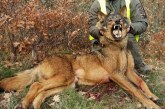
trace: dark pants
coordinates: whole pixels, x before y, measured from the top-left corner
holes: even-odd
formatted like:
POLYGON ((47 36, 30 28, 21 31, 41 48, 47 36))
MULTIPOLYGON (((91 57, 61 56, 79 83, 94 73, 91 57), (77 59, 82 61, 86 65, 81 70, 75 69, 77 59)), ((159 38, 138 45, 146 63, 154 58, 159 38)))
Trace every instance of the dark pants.
POLYGON ((139 51, 138 42, 136 40, 134 35, 129 33, 128 36, 129 37, 128 40, 127 48, 130 50, 133 56, 135 65, 135 68, 138 69, 141 67, 143 67, 143 61, 141 55, 139 51))

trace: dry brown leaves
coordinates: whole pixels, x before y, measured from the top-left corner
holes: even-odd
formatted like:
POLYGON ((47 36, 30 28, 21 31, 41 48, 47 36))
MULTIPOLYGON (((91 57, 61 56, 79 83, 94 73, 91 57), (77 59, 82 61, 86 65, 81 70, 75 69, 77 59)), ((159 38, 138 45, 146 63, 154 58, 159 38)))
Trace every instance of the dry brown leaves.
MULTIPOLYGON (((0 8, 3 3, 5 7, 0 10, 0 12, 4 12, 5 13, 1 14, 0 21, 0 26, 3 25, 3 28, 0 29, 1 35, 5 36, 5 39, 10 37, 6 36, 7 35, 13 34, 14 36, 13 41, 9 40, 4 43, 10 43, 8 44, 3 44, 1 45, 6 45, 6 48, 10 48, 11 47, 7 47, 11 43, 13 43, 13 46, 17 49, 18 53, 25 53, 31 51, 32 47, 30 46, 35 45, 36 45, 36 49, 48 52, 47 50, 53 49, 51 48, 56 48, 60 45, 61 45, 65 48, 64 49, 68 48, 73 51, 81 50, 82 48, 85 49, 88 47, 89 42, 87 37, 88 37, 87 15, 84 12, 78 11, 79 8, 75 1, 76 0, 61 1, 57 1, 54 7, 56 7, 55 9, 47 8, 41 4, 40 4, 38 0, 31 0, 27 3, 23 3, 19 0, 9 1, 5 1, 1 2, 0 8), (8 9, 8 12, 4 11, 4 10, 8 9)), ((10 52, 10 49, 9 51, 6 52, 10 52)))
POLYGON ((157 33, 150 37, 152 38, 148 41, 150 42, 148 43, 144 52, 148 55, 150 56, 154 56, 158 59, 163 60, 165 60, 165 56, 164 58, 165 54, 165 31, 161 31, 157 33))

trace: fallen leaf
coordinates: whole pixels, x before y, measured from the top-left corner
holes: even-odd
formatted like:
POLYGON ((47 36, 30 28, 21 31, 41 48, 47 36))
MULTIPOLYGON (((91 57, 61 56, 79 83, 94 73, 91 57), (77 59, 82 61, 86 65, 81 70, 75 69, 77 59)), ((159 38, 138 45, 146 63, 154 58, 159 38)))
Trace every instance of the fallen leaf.
POLYGON ((4 66, 5 68, 9 68, 13 66, 13 63, 9 61, 5 61, 5 65, 4 66))
POLYGON ((142 106, 143 105, 139 102, 136 103, 137 107, 137 108, 141 108, 142 106))
POLYGON ((52 100, 55 102, 60 102, 60 98, 59 95, 55 95, 52 100))
POLYGON ((150 84, 152 87, 156 85, 154 83, 150 83, 150 84))
POLYGON ((15 42, 13 43, 14 47, 17 47, 21 44, 19 42, 15 42))
POLYGON ((21 62, 15 62, 15 65, 19 67, 23 65, 22 64, 21 62))
POLYGON ((96 100, 96 96, 94 94, 90 93, 90 98, 89 96, 88 100, 96 100))
POLYGON ((141 77, 145 78, 150 77, 145 75, 140 74, 141 77))
POLYGON ((132 100, 128 97, 123 98, 127 101, 128 101, 132 100))
POLYGON ((87 93, 82 91, 81 91, 77 92, 81 95, 85 95, 87 93))
POLYGON ((53 102, 48 105, 50 106, 54 106, 55 104, 55 102, 53 102))
POLYGON ((4 36, 0 35, 0 41, 2 41, 3 37, 4 36))
POLYGON ((10 99, 12 95, 12 93, 6 93, 5 92, 4 97, 8 103, 9 101, 10 103, 10 99))
POLYGON ((163 81, 159 84, 165 85, 165 81, 163 81))

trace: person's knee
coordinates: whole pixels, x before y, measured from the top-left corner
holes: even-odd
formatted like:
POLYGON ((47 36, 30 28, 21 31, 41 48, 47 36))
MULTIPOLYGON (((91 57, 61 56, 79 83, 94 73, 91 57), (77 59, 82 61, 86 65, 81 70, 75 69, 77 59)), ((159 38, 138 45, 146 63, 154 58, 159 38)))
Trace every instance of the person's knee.
POLYGON ((130 33, 128 33, 128 39, 127 48, 130 50, 134 49, 134 47, 138 46, 138 43, 137 43, 134 35, 130 33))
POLYGON ((128 35, 128 42, 137 43, 134 35, 130 33, 126 34, 128 35))

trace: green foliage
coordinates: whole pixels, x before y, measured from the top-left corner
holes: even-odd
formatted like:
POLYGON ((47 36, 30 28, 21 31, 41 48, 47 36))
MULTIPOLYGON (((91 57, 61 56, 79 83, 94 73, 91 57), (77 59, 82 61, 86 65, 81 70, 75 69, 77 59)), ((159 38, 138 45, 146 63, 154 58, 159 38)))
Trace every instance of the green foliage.
POLYGON ((17 71, 17 69, 12 69, 4 68, 1 64, 0 66, 0 79, 13 76, 17 71))

